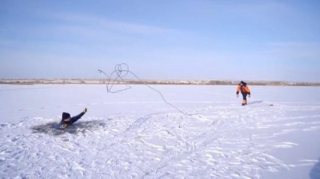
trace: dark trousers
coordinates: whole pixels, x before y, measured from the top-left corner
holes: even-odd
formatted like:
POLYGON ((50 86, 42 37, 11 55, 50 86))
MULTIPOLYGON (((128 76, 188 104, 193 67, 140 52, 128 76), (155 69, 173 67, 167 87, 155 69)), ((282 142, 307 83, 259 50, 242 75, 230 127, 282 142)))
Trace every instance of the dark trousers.
POLYGON ((247 97, 248 93, 244 92, 242 92, 243 100, 247 100, 247 97))
POLYGON ((242 96, 243 96, 243 100, 242 104, 245 105, 247 104, 247 97, 248 93, 244 92, 241 92, 242 96))

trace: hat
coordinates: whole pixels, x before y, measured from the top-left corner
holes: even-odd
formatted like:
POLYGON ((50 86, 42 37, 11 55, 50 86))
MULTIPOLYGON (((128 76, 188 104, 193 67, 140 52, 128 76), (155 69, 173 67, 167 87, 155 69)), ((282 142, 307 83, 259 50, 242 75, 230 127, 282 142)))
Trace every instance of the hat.
POLYGON ((70 114, 69 113, 63 112, 62 115, 62 120, 69 118, 70 118, 70 114))
POLYGON ((239 83, 242 84, 244 86, 248 85, 247 84, 246 82, 242 81, 239 83))

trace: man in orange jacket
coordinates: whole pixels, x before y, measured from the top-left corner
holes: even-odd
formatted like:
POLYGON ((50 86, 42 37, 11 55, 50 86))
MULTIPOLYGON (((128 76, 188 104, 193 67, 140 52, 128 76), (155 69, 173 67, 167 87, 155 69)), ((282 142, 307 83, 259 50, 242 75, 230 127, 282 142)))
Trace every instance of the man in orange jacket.
POLYGON ((239 92, 240 90, 243 97, 243 99, 242 106, 247 105, 247 95, 249 95, 249 99, 251 95, 249 87, 247 85, 247 83, 246 83, 242 81, 241 80, 240 85, 239 83, 237 87, 237 91, 236 93, 238 98, 239 94, 239 92))

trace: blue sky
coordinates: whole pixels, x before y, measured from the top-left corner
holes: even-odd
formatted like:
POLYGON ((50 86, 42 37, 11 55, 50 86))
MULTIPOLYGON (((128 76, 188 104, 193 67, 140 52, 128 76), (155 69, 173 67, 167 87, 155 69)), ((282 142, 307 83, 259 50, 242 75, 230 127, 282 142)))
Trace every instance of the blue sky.
POLYGON ((320 0, 281 0, 277 1, 267 0, 246 0, 242 1, 234 0, 192 0, 171 0, 153 1, 147 0, 127 1, 119 0, 115 1, 103 0, 98 1, 72 0, 65 1, 47 0, 0 0, 0 78, 104 78, 97 70, 101 69, 107 72, 111 72, 115 65, 123 62, 129 64, 131 70, 144 79, 191 79, 242 80, 276 80, 320 82, 320 0))

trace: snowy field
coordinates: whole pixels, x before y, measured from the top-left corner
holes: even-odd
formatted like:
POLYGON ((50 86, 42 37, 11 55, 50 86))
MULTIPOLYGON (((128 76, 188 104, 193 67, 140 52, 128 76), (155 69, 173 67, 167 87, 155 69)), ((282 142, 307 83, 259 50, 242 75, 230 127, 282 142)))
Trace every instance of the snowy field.
MULTIPOLYGON (((185 113, 183 114, 165 103, 157 93, 142 85, 132 86, 132 89, 116 94, 107 93, 105 85, 0 85, 0 178, 96 178, 124 179, 137 178, 192 178, 196 179, 207 178, 243 178, 320 179, 320 87, 273 87, 251 86, 252 96, 249 100, 249 106, 241 107, 241 97, 235 98, 236 86, 153 86, 164 94, 166 99, 185 113), (76 123, 63 132, 52 128, 61 118, 62 111, 75 115, 81 112, 85 107, 89 108, 87 114, 76 123)), ((120 89, 125 86, 116 86, 120 89)))

